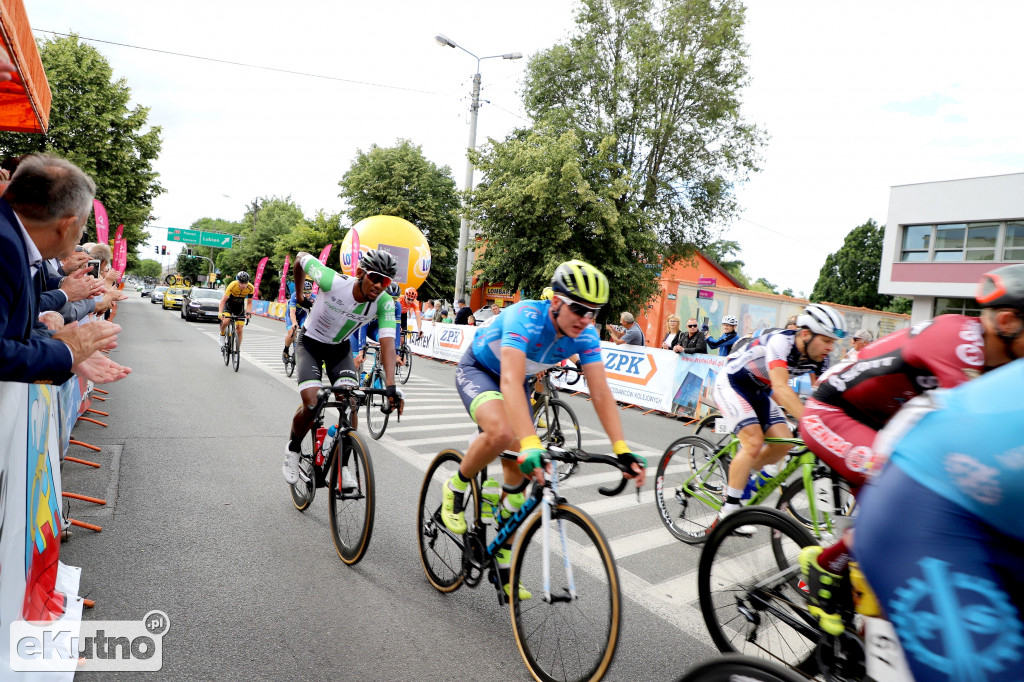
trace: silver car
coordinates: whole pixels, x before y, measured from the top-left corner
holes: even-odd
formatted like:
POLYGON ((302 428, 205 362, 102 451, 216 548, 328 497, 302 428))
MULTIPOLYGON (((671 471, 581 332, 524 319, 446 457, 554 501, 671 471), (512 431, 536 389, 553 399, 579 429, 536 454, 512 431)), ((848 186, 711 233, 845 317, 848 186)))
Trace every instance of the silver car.
POLYGON ((184 294, 181 311, 181 317, 187 320, 218 319, 219 303, 224 294, 219 290, 193 287, 184 294))
POLYGON ((161 285, 154 288, 151 295, 151 303, 160 303, 162 306, 164 294, 168 289, 170 287, 161 285))

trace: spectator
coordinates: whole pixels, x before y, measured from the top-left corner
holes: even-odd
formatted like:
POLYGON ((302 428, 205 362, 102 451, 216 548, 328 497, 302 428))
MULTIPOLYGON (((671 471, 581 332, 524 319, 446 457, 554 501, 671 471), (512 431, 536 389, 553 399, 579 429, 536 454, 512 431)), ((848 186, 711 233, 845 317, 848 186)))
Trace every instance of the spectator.
MULTIPOLYGON (((724 317, 722 321, 723 335, 717 340, 709 336, 706 337, 707 346, 711 348, 718 348, 720 357, 729 355, 733 346, 738 339, 736 328, 739 320, 734 316, 729 315, 724 317)), ((707 325, 703 325, 702 330, 706 335, 708 331, 707 325)))
POLYGON ((672 350, 678 353, 677 347, 681 347, 681 343, 682 332, 680 326, 680 320, 679 316, 673 313, 668 316, 667 321, 667 334, 662 344, 662 348, 672 350))
POLYGON ((64 383, 72 372, 98 383, 115 381, 127 375, 131 370, 115 363, 98 351, 116 346, 117 325, 99 321, 84 325, 66 325, 51 337, 33 332, 43 283, 40 269, 44 258, 66 258, 80 239, 92 207, 95 185, 81 170, 66 160, 47 155, 32 155, 22 160, 0 202, 0 269, 4 274, 0 284, 0 381, 64 383))
POLYGON ((448 309, 442 309, 440 314, 441 316, 441 322, 444 323, 451 324, 454 318, 453 317, 448 309))
POLYGON ((860 329, 852 336, 852 346, 842 358, 842 362, 852 362, 857 360, 860 351, 874 340, 873 335, 867 329, 860 329))
POLYGON ((787 319, 785 330, 796 330, 800 328, 797 324, 797 315, 793 315, 787 319))
POLYGON ((433 301, 429 300, 424 302, 424 310, 421 318, 425 321, 430 321, 434 319, 435 314, 436 310, 433 301))
POLYGON ((468 326, 476 326, 475 318, 472 314, 468 316, 466 324, 468 326))
POLYGON ((707 354, 707 349, 706 339, 703 332, 698 330, 698 324, 696 318, 689 318, 687 321, 686 329, 682 339, 681 348, 681 352, 685 354, 707 354))
POLYGON ((633 315, 628 312, 623 312, 620 316, 620 322, 622 329, 620 330, 612 326, 609 327, 609 332, 614 343, 619 344, 645 346, 645 340, 643 334, 636 323, 633 315))
POLYGON ((493 315, 493 316, 497 316, 501 312, 501 308, 499 307, 497 303, 494 303, 490 305, 490 309, 493 315))
POLYGON ((470 307, 463 304, 462 300, 457 300, 455 303, 456 308, 455 309, 454 323, 458 325, 466 325, 468 318, 472 313, 470 307))

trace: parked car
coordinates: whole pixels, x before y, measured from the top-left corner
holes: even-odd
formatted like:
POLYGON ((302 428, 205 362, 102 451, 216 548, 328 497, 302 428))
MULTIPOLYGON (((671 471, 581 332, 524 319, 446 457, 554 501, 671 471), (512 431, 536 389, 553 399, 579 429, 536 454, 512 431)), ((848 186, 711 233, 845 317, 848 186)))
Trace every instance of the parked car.
POLYGON ((179 308, 182 306, 182 300, 186 289, 175 287, 171 287, 164 294, 162 302, 162 306, 165 310, 179 308))
POLYGON ((151 297, 151 303, 160 303, 162 304, 165 292, 170 288, 162 285, 161 286, 157 286, 152 290, 151 297))
POLYGON ((477 326, 481 326, 486 321, 495 316, 489 305, 487 305, 473 312, 474 320, 477 326))
POLYGON ((184 295, 181 308, 181 317, 187 320, 218 319, 219 303, 223 295, 219 290, 196 287, 192 287, 184 295))
POLYGON ((140 288, 141 293, 141 297, 150 297, 153 292, 153 287, 145 285, 140 288))

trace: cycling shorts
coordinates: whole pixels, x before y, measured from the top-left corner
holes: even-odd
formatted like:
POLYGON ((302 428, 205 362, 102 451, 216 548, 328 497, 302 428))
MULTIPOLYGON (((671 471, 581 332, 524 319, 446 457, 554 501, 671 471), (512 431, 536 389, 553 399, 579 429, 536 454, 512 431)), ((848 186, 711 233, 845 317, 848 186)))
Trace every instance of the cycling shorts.
POLYGON ((978 516, 918 483, 895 462, 888 464, 882 473, 861 492, 854 547, 856 559, 898 634, 914 678, 917 682, 992 681, 1024 680, 1024 581, 1024 542, 999 532, 978 516))
MULTIPOLYGON (((470 347, 463 355, 456 369, 456 387, 466 409, 472 419, 476 422, 475 414, 478 407, 482 404, 491 400, 504 400, 500 387, 500 377, 478 363, 470 347)), ((528 385, 524 384, 524 392, 529 402, 529 391, 528 385)))
POLYGON ((763 391, 749 390, 738 381, 736 375, 720 372, 715 381, 713 395, 716 405, 724 418, 729 432, 735 434, 748 425, 759 425, 763 431, 767 431, 773 424, 786 423, 785 417, 780 407, 763 391))
POLYGON ((230 314, 236 316, 240 316, 245 314, 245 299, 229 297, 225 304, 224 309, 225 315, 230 314))
POLYGON ((853 486, 858 488, 866 483, 870 475, 877 473, 882 463, 875 455, 872 448, 877 432, 870 427, 848 415, 843 409, 810 398, 806 403, 799 427, 800 434, 808 448, 820 459, 853 486))
POLYGON ((348 340, 335 344, 324 343, 308 337, 305 333, 305 329, 299 329, 296 340, 296 360, 297 380, 300 391, 311 387, 319 389, 322 385, 322 365, 326 366, 329 380, 332 386, 339 382, 353 386, 357 385, 357 375, 348 340))

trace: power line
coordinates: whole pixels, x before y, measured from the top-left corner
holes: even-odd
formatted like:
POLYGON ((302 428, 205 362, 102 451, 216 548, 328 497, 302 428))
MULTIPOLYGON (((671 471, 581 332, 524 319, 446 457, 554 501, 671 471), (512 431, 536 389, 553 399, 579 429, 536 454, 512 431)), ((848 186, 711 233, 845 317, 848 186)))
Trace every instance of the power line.
POLYGON ((814 244, 809 244, 792 236, 750 220, 744 217, 740 217, 741 220, 759 228, 783 237, 800 244, 803 246, 810 246, 815 249, 825 253, 830 253, 828 250, 814 244))

